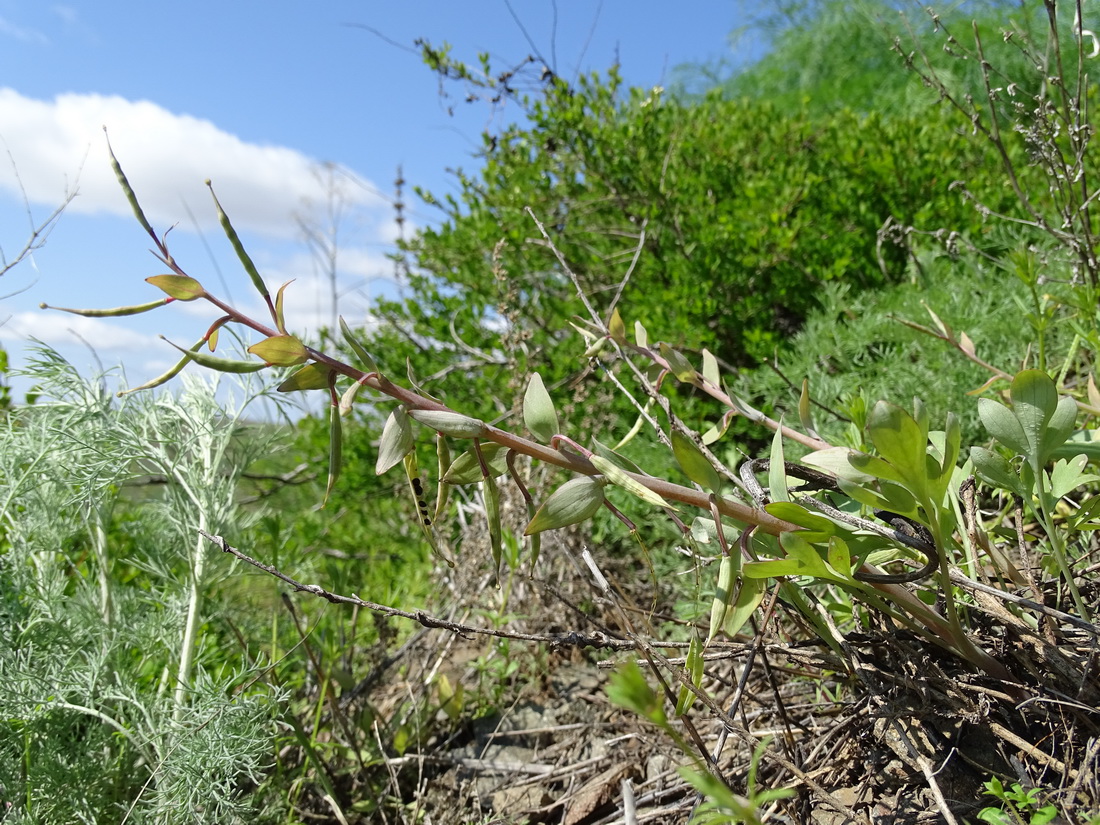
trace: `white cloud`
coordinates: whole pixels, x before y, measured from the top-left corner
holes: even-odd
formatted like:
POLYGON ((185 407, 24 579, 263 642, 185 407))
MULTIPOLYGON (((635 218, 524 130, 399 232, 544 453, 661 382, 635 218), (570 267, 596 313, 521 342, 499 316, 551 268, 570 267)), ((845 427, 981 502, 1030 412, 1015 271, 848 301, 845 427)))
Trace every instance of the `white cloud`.
MULTIPOLYGON (((173 113, 150 101, 132 101, 118 96, 66 93, 49 100, 30 99, 9 88, 0 88, 0 136, 15 162, 0 164, 0 190, 21 198, 20 184, 31 202, 54 207, 74 185, 80 192, 69 211, 131 215, 130 209, 111 170, 102 128, 106 125, 115 152, 150 221, 159 230, 179 222, 182 230, 188 228, 186 204, 205 230, 217 225, 205 179, 212 179, 219 198, 237 228, 285 238, 293 238, 298 230, 291 215, 306 201, 325 201, 324 176, 316 174, 317 161, 288 147, 249 143, 201 118, 173 113)), ((360 187, 346 193, 357 207, 387 209, 383 199, 360 187)))
POLYGON ((24 42, 28 42, 42 44, 48 44, 48 38, 43 34, 35 30, 19 26, 4 18, 0 17, 0 35, 9 37, 24 42))
POLYGON ((81 341, 97 351, 119 352, 146 351, 161 344, 155 336, 138 333, 126 327, 99 319, 68 314, 42 311, 38 312, 20 312, 0 320, 0 340, 24 343, 31 338, 53 347, 68 346, 81 341))
POLYGON ((76 8, 72 6, 59 4, 51 7, 51 11, 67 26, 75 26, 79 21, 79 15, 76 8))

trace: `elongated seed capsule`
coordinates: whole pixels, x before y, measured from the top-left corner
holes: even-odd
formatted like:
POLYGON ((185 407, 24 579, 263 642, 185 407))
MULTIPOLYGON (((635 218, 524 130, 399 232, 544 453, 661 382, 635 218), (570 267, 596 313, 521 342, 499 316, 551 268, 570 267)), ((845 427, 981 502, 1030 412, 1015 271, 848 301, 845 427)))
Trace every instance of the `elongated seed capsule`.
POLYGON ((255 265, 245 249, 237 233, 214 192, 211 182, 208 178, 205 182, 211 192, 216 208, 220 224, 238 257, 259 293, 266 301, 270 302, 270 296, 266 286, 255 265))
POLYGON ((143 313, 166 305, 177 299, 170 297, 166 297, 148 303, 136 305, 104 309, 81 309, 51 306, 40 302, 40 308, 65 312, 85 317, 120 317, 143 313))
MULTIPOLYGON (((182 371, 187 364, 192 360, 187 353, 184 357, 165 373, 137 387, 117 392, 117 397, 122 397, 128 394, 157 387, 166 383, 182 371)), ((193 351, 197 350, 203 345, 203 340, 200 339, 191 349, 193 351)))
POLYGON ((716 588, 712 603, 708 636, 706 641, 708 645, 721 629, 730 606, 734 601, 735 581, 735 568, 734 559, 728 554, 723 553, 719 563, 719 574, 716 588))
MULTIPOLYGON (((143 213, 136 195, 120 165, 113 151, 108 136, 107 145, 111 166, 137 219, 146 232, 156 240, 156 234, 143 213)), ((105 125, 104 132, 106 137, 107 131, 105 125)))
POLYGON ((342 419, 338 405, 329 405, 330 416, 330 443, 328 477, 325 496, 322 507, 326 505, 339 477, 342 465, 342 419))
POLYGON ((437 522, 443 514, 449 498, 451 485, 442 482, 451 464, 451 455, 447 438, 443 433, 437 432, 436 436, 438 468, 437 497, 434 517, 437 522))
MULTIPOLYGON (((267 368, 267 364, 261 361, 243 361, 223 358, 206 353, 199 350, 185 350, 169 340, 169 344, 184 353, 186 358, 194 361, 200 365, 221 372, 241 374, 255 372, 267 368)), ((162 334, 161 339, 168 341, 162 334)))
POLYGON ((497 586, 499 587, 499 573, 502 554, 502 521, 500 507, 500 494, 495 478, 488 476, 482 480, 482 487, 489 530, 490 545, 494 566, 494 573, 497 579, 497 586))
POLYGON ((403 464, 409 484, 410 489, 413 494, 417 512, 417 521, 434 555, 439 558, 451 568, 455 568, 455 562, 444 550, 441 545, 430 516, 428 508, 423 496, 423 485, 419 477, 418 463, 415 451, 411 451, 403 459, 403 464))

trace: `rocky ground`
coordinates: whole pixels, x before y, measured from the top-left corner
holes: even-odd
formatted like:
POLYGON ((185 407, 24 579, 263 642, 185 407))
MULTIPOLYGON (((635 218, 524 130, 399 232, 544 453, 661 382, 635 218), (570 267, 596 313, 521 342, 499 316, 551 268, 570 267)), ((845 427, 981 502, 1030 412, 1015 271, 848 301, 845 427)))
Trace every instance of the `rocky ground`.
MULTIPOLYGON (((702 685, 714 704, 696 702, 688 717, 719 773, 736 793, 745 798, 755 747, 766 740, 756 774, 756 789, 790 789, 789 797, 756 806, 760 822, 885 825, 932 822, 975 822, 979 809, 995 802, 981 791, 991 776, 1041 792, 1077 825, 1100 810, 1100 662, 1096 636, 1081 626, 1044 620, 1037 623, 995 599, 980 599, 971 610, 976 639, 1014 674, 1020 684, 1006 685, 884 619, 846 635, 839 649, 830 649, 780 604, 754 636, 710 645, 702 685)), ((671 616, 675 587, 647 582, 630 559, 600 560, 601 572, 612 582, 634 581, 634 593, 620 587, 602 591, 573 548, 549 549, 539 579, 514 578, 503 622, 486 608, 502 598, 483 569, 451 574, 432 615, 458 627, 491 629, 499 635, 425 628, 388 658, 362 687, 341 702, 350 715, 370 713, 389 757, 370 768, 375 785, 384 787, 388 822, 445 824, 538 822, 583 825, 686 822, 701 800, 678 769, 699 758, 699 748, 682 750, 668 733, 608 700, 607 685, 614 667, 629 659, 658 661, 675 694, 685 655, 684 644, 658 642, 680 624, 671 616)), ((1079 583, 1091 605, 1100 604, 1094 570, 1079 583)), ((383 821, 376 809, 366 821, 383 821)), ((682 723, 672 725, 690 740, 682 723)))

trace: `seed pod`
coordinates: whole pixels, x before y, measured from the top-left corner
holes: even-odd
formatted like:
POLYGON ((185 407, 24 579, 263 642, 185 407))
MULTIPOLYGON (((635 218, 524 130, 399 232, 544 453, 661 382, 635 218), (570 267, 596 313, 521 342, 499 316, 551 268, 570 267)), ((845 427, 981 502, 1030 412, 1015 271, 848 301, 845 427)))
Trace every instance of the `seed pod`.
POLYGON ((442 433, 437 432, 436 447, 438 465, 437 484, 437 496, 434 519, 438 521, 443 514, 448 501, 451 487, 442 481, 451 467, 451 455, 446 436, 442 433))
POLYGON ((143 304, 106 309, 81 309, 49 306, 45 303, 40 303, 40 308, 61 311, 85 317, 120 317, 143 313, 166 305, 177 299, 170 297, 166 297, 161 299, 143 304))
POLYGON ((339 477, 342 465, 342 420, 338 406, 330 404, 329 410, 330 422, 330 441, 328 478, 325 495, 322 507, 326 505, 329 498, 339 477))
MULTIPOLYGON (((136 217, 140 224, 150 236, 156 239, 156 234, 146 218, 135 194, 114 153, 108 137, 107 143, 110 162, 117 179, 136 217)), ((106 126, 104 130, 106 135, 106 126)))
POLYGON ((206 184, 210 189, 215 205, 221 227, 234 249, 238 257, 259 293, 266 301, 270 303, 270 295, 255 265, 249 256, 223 208, 214 192, 211 181, 207 179, 206 184))
POLYGON ((369 372, 377 373, 378 369, 374 360, 354 335, 342 316, 339 319, 339 323, 343 336, 348 344, 364 364, 369 372))
MULTIPOLYGON (((221 372, 240 374, 255 372, 267 368, 267 364, 257 361, 243 361, 223 358, 211 355, 200 350, 184 350, 169 340, 169 344, 184 353, 186 358, 195 362, 201 366, 221 372)), ((163 339, 167 340, 164 336, 159 336, 163 339)))
POLYGON ((721 630, 728 611, 734 600, 736 580, 736 574, 735 559, 724 553, 719 561, 719 573, 715 591, 712 601, 708 634, 706 642, 708 646, 712 640, 721 630))
POLYGON ((163 374, 139 386, 118 392, 116 396, 121 397, 136 392, 157 387, 166 383, 178 374, 193 360, 190 356, 191 353, 199 349, 204 341, 200 340, 191 348, 192 349, 171 368, 163 374))
POLYGON ((640 498, 648 503, 664 508, 675 509, 661 496, 634 479, 612 462, 594 454, 588 458, 594 466, 607 477, 608 481, 640 498))
POLYGON ((500 507, 500 493, 495 478, 487 477, 482 480, 482 492, 484 497, 490 540, 490 546, 494 567, 494 572, 499 588, 499 574, 502 552, 502 519, 500 507))

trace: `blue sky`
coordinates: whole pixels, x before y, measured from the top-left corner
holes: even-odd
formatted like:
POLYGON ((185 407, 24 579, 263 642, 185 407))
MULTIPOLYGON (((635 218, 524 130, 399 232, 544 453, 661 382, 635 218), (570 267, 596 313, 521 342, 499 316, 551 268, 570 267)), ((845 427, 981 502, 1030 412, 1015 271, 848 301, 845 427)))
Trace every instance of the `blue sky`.
MULTIPOLYGON (((464 105, 460 88, 441 101, 438 81, 405 46, 420 38, 453 44, 455 56, 472 61, 480 50, 492 53, 495 66, 510 66, 536 50, 562 76, 605 69, 617 60, 630 86, 664 85, 676 65, 729 56, 729 33, 746 22, 748 4, 737 0, 672 4, 650 0, 511 0, 403 2, 211 2, 168 3, 0 1, 0 245, 8 260, 24 245, 32 222, 42 221, 72 190, 77 192, 44 247, 0 281, 0 342, 18 367, 30 335, 55 347, 82 370, 94 364, 91 348, 106 367, 124 363, 128 383, 135 386, 176 361, 159 332, 181 344, 194 343, 214 316, 198 304, 178 304, 133 318, 95 320, 40 310, 37 305, 104 307, 144 302, 160 296, 143 278, 166 271, 148 252, 150 244, 130 214, 108 165, 102 126, 156 229, 175 227, 168 238, 176 260, 211 291, 254 307, 251 289, 218 228, 204 179, 209 178, 272 289, 290 278, 288 322, 299 331, 314 329, 328 319, 328 287, 304 238, 301 222, 323 228, 329 195, 335 191, 340 209, 338 275, 341 313, 353 322, 365 320, 370 297, 392 288, 390 253, 396 234, 392 201, 396 168, 403 167, 410 224, 424 226, 437 218, 410 193, 414 184, 442 193, 452 188, 447 168, 476 168, 480 133, 520 117, 514 106, 493 112, 485 104, 464 105), (350 171, 326 186, 326 162, 350 171)), ((14 380, 17 401, 27 384, 14 380)))

